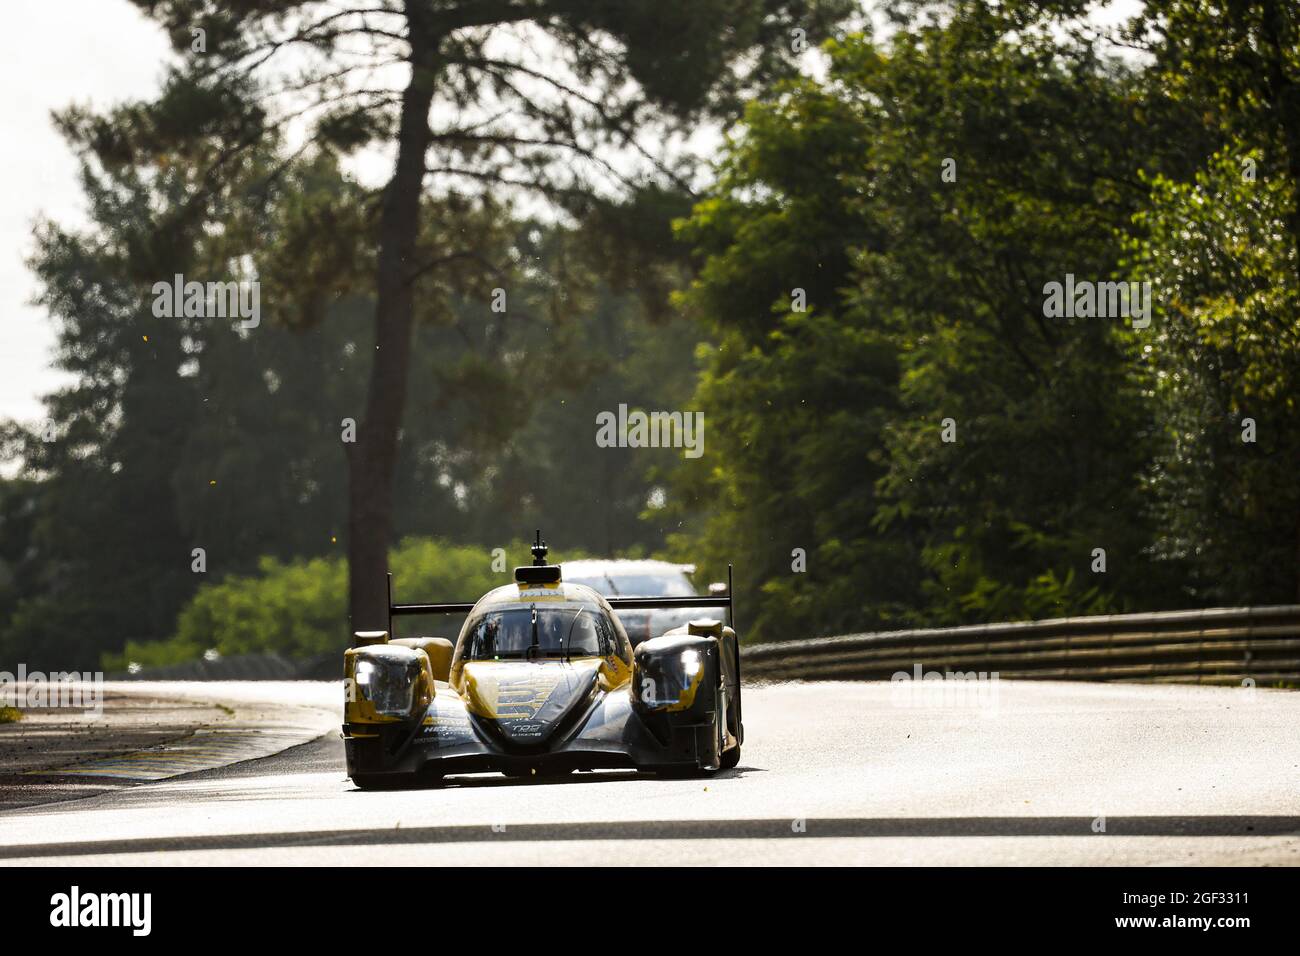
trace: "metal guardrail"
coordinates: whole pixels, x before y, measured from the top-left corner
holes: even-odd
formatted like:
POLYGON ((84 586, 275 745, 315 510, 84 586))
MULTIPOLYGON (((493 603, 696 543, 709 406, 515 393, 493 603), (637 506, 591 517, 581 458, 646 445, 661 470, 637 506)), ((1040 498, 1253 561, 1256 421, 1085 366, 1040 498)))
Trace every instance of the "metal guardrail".
POLYGON ((746 679, 791 680, 888 680, 901 671, 915 677, 915 671, 998 672, 1000 679, 1173 682, 1238 685, 1250 679, 1258 686, 1300 686, 1300 604, 1064 618, 1037 621, 858 634, 742 647, 742 659, 746 679))
MULTIPOLYGON (((898 672, 998 672, 1000 679, 1173 682, 1236 685, 1253 678, 1257 686, 1300 686, 1300 604, 1080 617, 946 628, 867 633, 741 647, 745 680, 889 680, 898 672)), ((341 657, 330 654, 304 661, 267 654, 150 668, 135 675, 114 675, 116 679, 177 680, 335 679, 341 676, 341 657)))

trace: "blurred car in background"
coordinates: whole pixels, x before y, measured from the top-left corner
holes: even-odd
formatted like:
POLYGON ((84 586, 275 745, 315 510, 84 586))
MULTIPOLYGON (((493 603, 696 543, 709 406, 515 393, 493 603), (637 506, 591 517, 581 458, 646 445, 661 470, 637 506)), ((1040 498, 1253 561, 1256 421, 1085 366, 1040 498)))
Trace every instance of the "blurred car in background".
MULTIPOLYGON (((695 565, 645 559, 586 559, 561 563, 564 581, 587 585, 605 597, 691 597, 699 595, 691 576, 697 571, 695 565)), ((699 609, 618 610, 618 615, 634 647, 643 640, 661 635, 666 631, 709 613, 699 609)), ((724 583, 709 585, 708 595, 725 596, 727 588, 724 583)), ((722 619, 723 605, 719 605, 717 617, 722 619)))

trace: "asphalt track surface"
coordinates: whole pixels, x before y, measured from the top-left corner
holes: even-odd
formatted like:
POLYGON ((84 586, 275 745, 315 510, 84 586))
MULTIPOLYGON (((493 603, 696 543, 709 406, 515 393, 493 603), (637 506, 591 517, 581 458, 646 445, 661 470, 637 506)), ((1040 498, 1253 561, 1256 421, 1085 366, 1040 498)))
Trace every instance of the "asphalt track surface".
MULTIPOLYGON (((359 791, 344 777, 342 747, 335 733, 261 759, 77 799, 0 813, 0 865, 129 865, 620 864, 1235 865, 1300 864, 1300 693, 1222 688, 1000 682, 995 701, 899 700, 897 688, 881 683, 781 684, 745 689, 746 742, 739 768, 704 779, 660 779, 621 773, 576 774, 558 781, 513 781, 497 776, 470 777, 441 788, 371 793, 359 791)), ((333 710, 340 687, 306 683, 293 688, 298 704, 333 710)), ((193 685, 213 699, 255 700, 273 685, 193 685)))

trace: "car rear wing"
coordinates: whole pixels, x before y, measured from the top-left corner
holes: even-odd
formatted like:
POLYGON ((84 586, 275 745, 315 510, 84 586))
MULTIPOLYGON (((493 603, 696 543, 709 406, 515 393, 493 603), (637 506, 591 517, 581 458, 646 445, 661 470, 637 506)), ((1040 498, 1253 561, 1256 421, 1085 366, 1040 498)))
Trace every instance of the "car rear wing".
MULTIPOLYGON (((614 610, 666 609, 679 608, 726 608, 727 625, 734 628, 732 567, 729 563, 727 571, 727 594, 721 595, 682 597, 614 597, 606 599, 614 610)), ((474 602, 395 604, 392 598, 392 575, 390 571, 388 579, 389 636, 393 635, 392 618, 400 616, 468 613, 474 606, 474 602)))
POLYGON ((730 595, 716 596, 620 598, 619 597, 605 598, 614 610, 626 609, 653 609, 725 607, 730 615, 732 603, 730 595))

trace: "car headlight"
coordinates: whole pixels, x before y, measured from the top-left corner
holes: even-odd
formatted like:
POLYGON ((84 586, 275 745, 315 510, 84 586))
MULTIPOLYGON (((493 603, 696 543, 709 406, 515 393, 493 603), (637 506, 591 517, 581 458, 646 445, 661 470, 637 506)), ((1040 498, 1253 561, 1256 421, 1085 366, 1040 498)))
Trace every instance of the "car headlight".
POLYGON ((407 717, 412 710, 415 688, 419 673, 418 660, 388 660, 361 658, 356 662, 354 676, 357 687, 362 697, 371 703, 376 713, 385 716, 407 717))
POLYGON ((634 704, 641 711, 680 711, 691 708, 706 674, 708 650, 704 641, 691 641, 695 646, 673 646, 682 639, 665 637, 645 642, 637 648, 635 664, 636 682, 634 704))
POLYGON ((693 679, 700 671, 700 659, 698 651, 693 649, 687 649, 681 653, 681 662, 685 676, 689 679, 693 679))

